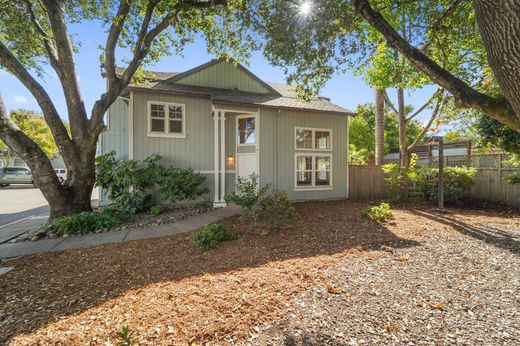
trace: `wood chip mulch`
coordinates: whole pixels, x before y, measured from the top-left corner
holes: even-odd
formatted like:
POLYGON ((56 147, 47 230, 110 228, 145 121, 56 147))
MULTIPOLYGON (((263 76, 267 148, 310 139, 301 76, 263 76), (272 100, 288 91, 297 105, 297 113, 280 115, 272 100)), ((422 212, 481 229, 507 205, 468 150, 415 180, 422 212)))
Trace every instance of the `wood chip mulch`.
MULTIPOLYGON (((520 221, 518 214, 479 213, 469 210, 458 210, 448 216, 433 217, 429 206, 404 206, 395 211, 396 221, 383 225, 359 216, 368 202, 333 201, 300 203, 296 205, 299 217, 297 223, 285 229, 265 235, 251 231, 235 217, 222 221, 227 228, 241 231, 240 237, 208 252, 201 252, 182 234, 170 237, 25 257, 7 262, 15 269, 0 277, 0 344, 25 345, 74 345, 78 344, 99 345, 118 344, 117 332, 127 324, 135 343, 144 345, 197 344, 237 344, 254 343, 264 327, 284 320, 297 309, 299 300, 318 286, 331 296, 342 297, 347 288, 336 283, 337 273, 330 270, 350 261, 367 261, 382 254, 396 258, 393 263, 408 263, 408 259, 397 253, 421 247, 421 243, 437 232, 462 233, 464 228, 458 228, 457 223, 500 225, 520 221)), ((444 302, 432 300, 430 310, 442 311, 444 302)), ((464 234, 485 241, 484 234, 464 234)))

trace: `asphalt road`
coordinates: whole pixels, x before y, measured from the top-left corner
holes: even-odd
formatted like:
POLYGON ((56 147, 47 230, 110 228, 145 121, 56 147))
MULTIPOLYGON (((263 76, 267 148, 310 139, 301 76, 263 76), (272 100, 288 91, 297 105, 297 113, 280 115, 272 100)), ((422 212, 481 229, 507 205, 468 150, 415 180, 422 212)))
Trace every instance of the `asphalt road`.
MULTIPOLYGON (((31 216, 46 215, 49 213, 49 207, 40 190, 29 185, 12 185, 5 187, 0 187, 0 226, 8 224, 31 216)), ((93 195, 93 199, 98 199, 98 189, 94 189, 93 195)))

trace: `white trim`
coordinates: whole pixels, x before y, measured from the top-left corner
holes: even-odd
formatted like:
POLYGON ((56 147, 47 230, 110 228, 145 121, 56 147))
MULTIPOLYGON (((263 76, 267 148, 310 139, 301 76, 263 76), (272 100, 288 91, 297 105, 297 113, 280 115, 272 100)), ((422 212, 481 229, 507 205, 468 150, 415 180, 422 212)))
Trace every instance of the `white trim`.
POLYGON ((300 127, 296 126, 294 129, 294 150, 301 151, 319 151, 332 152, 333 150, 333 130, 331 129, 315 128, 304 127, 300 127), (311 138, 312 148, 297 148, 296 134, 298 130, 306 130, 311 131, 311 138), (326 149, 315 148, 315 132, 329 132, 330 134, 330 148, 326 149))
POLYGON ((214 200, 214 206, 219 202, 218 191, 219 163, 218 157, 219 153, 219 149, 218 134, 219 134, 218 127, 219 123, 218 116, 219 112, 212 107, 213 118, 214 122, 214 171, 213 169, 214 177, 214 190, 215 188, 214 195, 215 193, 214 200))
POLYGON ((147 137, 173 138, 186 139, 186 106, 185 104, 169 102, 149 100, 147 103, 147 137), (151 131, 151 104, 157 105, 161 105, 165 106, 164 123, 164 131, 151 131), (182 107, 182 133, 169 133, 170 129, 169 106, 182 107))
POLYGON ((220 202, 225 204, 225 185, 226 179, 225 172, 226 160, 225 139, 226 141, 225 134, 225 122, 226 118, 225 116, 225 112, 221 112, 220 118, 221 122, 221 139, 220 137, 221 143, 221 156, 220 181, 221 185, 220 198, 220 202))
MULTIPOLYGON (((193 170, 197 173, 204 174, 214 174, 215 172, 215 170, 193 170)), ((236 172, 236 170, 226 170, 225 173, 228 174, 235 174, 236 172)), ((218 171, 217 169, 218 174, 222 173, 221 172, 220 168, 218 171)))
POLYGON ((134 106, 133 93, 134 92, 130 91, 129 101, 128 118, 128 157, 130 161, 134 158, 134 117, 133 112, 134 106))
POLYGON ((246 114, 241 114, 236 116, 235 119, 235 143, 236 147, 251 146, 255 146, 256 149, 256 145, 258 142, 257 136, 258 134, 258 127, 257 122, 258 118, 256 117, 257 113, 248 113, 246 114), (255 142, 253 143, 238 143, 238 123, 239 119, 246 119, 249 118, 254 118, 255 120, 255 142))
POLYGON ((294 191, 314 191, 333 190, 333 154, 328 152, 323 152, 319 153, 315 152, 294 152, 294 191), (312 157, 312 162, 311 170, 304 170, 307 172, 311 172, 311 186, 297 186, 297 172, 298 174, 297 165, 297 160, 299 156, 308 156, 312 157), (330 185, 316 185, 316 177, 315 175, 317 171, 316 166, 316 157, 328 157, 330 160, 330 185))

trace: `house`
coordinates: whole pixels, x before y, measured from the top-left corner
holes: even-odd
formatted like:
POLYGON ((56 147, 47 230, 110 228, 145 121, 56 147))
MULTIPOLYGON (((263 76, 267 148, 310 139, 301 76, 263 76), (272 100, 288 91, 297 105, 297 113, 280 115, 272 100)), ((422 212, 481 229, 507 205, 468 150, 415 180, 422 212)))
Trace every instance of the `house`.
POLYGON ((215 60, 181 73, 169 73, 153 72, 154 78, 146 82, 129 85, 125 92, 110 108, 107 115, 107 128, 101 138, 101 152, 106 153, 115 150, 120 159, 135 159, 142 160, 154 153, 162 155, 162 164, 183 168, 192 168, 205 176, 215 206, 225 206, 224 195, 233 191, 238 177, 249 177, 253 172, 259 175, 261 185, 271 184, 273 188, 286 191, 292 200, 331 199, 348 197, 347 137, 348 119, 353 113, 332 103, 328 98, 318 96, 307 102, 297 99, 295 92, 283 84, 264 82, 242 65, 220 59, 215 60))

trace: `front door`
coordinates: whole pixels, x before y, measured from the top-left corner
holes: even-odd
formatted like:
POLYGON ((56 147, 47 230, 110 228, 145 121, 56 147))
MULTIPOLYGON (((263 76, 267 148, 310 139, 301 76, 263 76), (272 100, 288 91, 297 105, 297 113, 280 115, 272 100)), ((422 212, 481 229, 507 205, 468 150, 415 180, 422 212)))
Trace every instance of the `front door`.
POLYGON ((237 161, 236 165, 237 171, 237 177, 247 178, 253 173, 258 174, 258 140, 257 117, 254 115, 242 115, 236 117, 236 141, 237 161))

